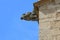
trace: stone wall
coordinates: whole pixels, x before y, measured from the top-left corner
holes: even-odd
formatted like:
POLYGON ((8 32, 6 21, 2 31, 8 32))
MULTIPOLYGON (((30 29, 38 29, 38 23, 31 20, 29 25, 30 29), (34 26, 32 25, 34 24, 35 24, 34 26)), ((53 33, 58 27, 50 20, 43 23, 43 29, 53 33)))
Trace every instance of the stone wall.
POLYGON ((52 7, 52 9, 51 8, 46 10, 46 9, 42 10, 43 8, 40 9, 40 11, 39 11, 39 40, 60 40, 60 5, 59 6, 55 5, 57 7, 53 8, 53 6, 49 5, 48 7, 51 6, 52 7), (48 12, 49 10, 50 12, 48 12), (52 10, 52 12, 51 11, 52 10), (51 9, 51 10, 50 9, 51 9), (54 10, 53 10, 54 9, 54 10))

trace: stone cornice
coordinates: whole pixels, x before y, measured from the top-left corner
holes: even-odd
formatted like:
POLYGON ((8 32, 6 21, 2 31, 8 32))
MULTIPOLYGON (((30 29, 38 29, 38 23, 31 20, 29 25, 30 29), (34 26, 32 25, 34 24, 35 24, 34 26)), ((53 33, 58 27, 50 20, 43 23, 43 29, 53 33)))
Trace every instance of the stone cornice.
POLYGON ((38 7, 49 3, 54 3, 56 1, 54 0, 43 0, 36 2, 32 5, 34 5, 34 7, 38 7))

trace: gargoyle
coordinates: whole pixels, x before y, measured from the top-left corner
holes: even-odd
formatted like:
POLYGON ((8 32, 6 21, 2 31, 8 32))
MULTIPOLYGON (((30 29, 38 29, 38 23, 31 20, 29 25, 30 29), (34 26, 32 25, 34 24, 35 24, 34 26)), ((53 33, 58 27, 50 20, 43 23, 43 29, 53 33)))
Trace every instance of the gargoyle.
POLYGON ((36 14, 32 12, 27 12, 27 14, 23 14, 21 18, 22 20, 33 21, 38 21, 38 18, 36 14))
POLYGON ((31 12, 27 12, 27 14, 23 14, 21 18, 22 20, 33 21, 39 21, 39 9, 36 3, 34 3, 33 6, 34 6, 34 10, 31 12))

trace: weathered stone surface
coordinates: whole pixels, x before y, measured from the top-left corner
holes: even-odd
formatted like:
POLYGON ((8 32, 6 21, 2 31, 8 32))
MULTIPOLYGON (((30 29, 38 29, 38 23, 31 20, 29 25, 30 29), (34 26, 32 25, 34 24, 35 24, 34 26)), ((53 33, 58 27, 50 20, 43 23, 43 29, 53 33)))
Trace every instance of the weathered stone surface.
MULTIPOLYGON (((59 1, 60 1, 60 0, 59 0, 58 0, 58 1, 56 0, 57 1, 56 3, 57 3, 55 6, 56 7, 49 5, 48 4, 48 9, 43 9, 43 7, 39 8, 39 40, 60 40, 60 11, 57 10, 60 10, 60 5, 58 6, 57 6, 59 2, 57 2, 59 1), (49 7, 50 6, 52 7, 49 7), (51 10, 52 10, 52 11, 51 12, 51 10), (49 11, 49 12, 48 13, 48 11, 49 11)), ((47 7, 45 6, 44 6, 45 8, 47 7)))

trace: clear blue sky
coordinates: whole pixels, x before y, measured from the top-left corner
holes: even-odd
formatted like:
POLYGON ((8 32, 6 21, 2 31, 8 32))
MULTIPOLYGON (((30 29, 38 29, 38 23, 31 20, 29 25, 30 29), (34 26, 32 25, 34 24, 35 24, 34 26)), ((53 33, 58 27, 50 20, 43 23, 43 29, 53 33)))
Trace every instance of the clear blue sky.
POLYGON ((36 22, 28 21, 20 20, 21 15, 26 12, 34 10, 33 9, 33 3, 37 1, 38 0, 0 0, 0 40, 38 40, 38 23, 36 22))

